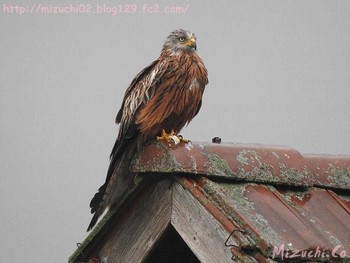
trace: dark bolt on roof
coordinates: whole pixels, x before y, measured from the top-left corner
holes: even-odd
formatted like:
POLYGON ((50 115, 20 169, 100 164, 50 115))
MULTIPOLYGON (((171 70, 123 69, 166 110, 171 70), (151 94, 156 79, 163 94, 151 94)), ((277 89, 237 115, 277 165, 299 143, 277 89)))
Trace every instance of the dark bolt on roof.
MULTIPOLYGON (((169 221, 196 256, 200 262, 213 262, 212 255, 216 253, 221 262, 258 262, 293 261, 350 262, 350 156, 326 155, 304 155, 293 149, 286 147, 251 144, 206 143, 192 143, 173 146, 166 143, 156 142, 148 146, 134 158, 131 170, 145 177, 151 175, 160 178, 169 178, 163 175, 171 175, 175 183, 173 194, 175 200, 169 209, 180 210, 190 205, 186 215, 182 216, 173 212, 169 221), (193 221, 200 213, 202 218, 207 217, 201 229, 198 221, 193 221), (214 230, 208 233, 205 239, 198 231, 207 231, 212 225, 214 230), (208 239, 219 240, 203 249, 200 244, 207 244, 208 239), (177 202, 176 193, 181 197, 189 201, 177 202), (184 229, 186 224, 200 230, 184 229), (227 257, 227 250, 232 257, 227 257)), ((97 238, 103 232, 98 227, 90 236, 82 249, 93 251, 91 247, 95 247, 101 238, 97 238)), ((71 257, 71 262, 77 262, 79 252, 71 257)), ((100 223, 104 226, 111 216, 100 223)))

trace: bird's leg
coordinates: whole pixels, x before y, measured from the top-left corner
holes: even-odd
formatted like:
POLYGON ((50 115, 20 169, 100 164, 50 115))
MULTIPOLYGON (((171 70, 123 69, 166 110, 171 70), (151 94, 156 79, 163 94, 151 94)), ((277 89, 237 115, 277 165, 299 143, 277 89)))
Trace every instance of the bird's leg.
POLYGON ((160 136, 157 136, 157 140, 164 140, 168 141, 169 139, 169 134, 166 133, 164 129, 163 128, 160 136))
POLYGON ((175 130, 174 132, 173 128, 169 134, 163 129, 162 128, 161 136, 157 136, 157 140, 164 140, 175 144, 176 145, 181 142, 185 142, 186 143, 191 142, 187 139, 183 138, 183 136, 181 135, 176 135, 175 130))
POLYGON ((168 134, 163 128, 160 136, 157 136, 157 140, 164 140, 168 142, 171 142, 175 144, 178 144, 180 141, 175 134, 174 130, 172 129, 170 133, 168 134))

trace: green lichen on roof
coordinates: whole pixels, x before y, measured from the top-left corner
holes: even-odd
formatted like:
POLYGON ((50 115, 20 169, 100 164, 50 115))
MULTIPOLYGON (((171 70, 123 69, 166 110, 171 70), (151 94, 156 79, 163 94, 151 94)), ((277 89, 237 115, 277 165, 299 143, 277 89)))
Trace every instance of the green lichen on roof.
POLYGON ((133 159, 132 166, 137 167, 138 172, 168 172, 166 173, 175 172, 182 172, 183 168, 181 164, 177 161, 175 157, 163 143, 159 142, 156 142, 152 145, 161 150, 158 153, 150 159, 148 161, 146 164, 141 165, 142 159, 142 152, 139 154, 133 159))
MULTIPOLYGON (((245 194, 247 186, 254 185, 257 184, 229 183, 215 183, 208 181, 203 187, 203 188, 213 202, 215 203, 217 207, 224 211, 227 217, 231 219, 244 230, 250 230, 246 226, 248 220, 259 234, 258 236, 252 232, 248 235, 244 235, 247 240, 246 241, 247 246, 257 247, 261 248, 260 243, 267 241, 266 245, 270 248, 274 244, 278 244, 283 242, 278 235, 269 225, 267 219, 257 212, 253 203, 249 201, 245 194), (241 218, 239 214, 243 215, 246 219, 242 218, 241 218), (228 198, 222 196, 223 192, 228 198), (236 211, 238 211, 238 215, 236 211)), ((270 256, 272 249, 268 249, 265 251, 261 251, 264 255, 270 256)))
POLYGON ((216 154, 202 153, 208 158, 208 162, 207 160, 204 165, 207 171, 206 171, 208 175, 227 176, 233 175, 234 174, 230 168, 226 160, 225 160, 218 155, 216 154))
POLYGON ((350 189, 350 168, 346 169, 340 169, 330 166, 330 171, 332 175, 328 176, 327 179, 329 183, 329 186, 334 187, 338 187, 344 189, 350 189))
POLYGON ((303 171, 300 171, 294 168, 287 167, 285 164, 281 163, 280 162, 279 166, 281 170, 281 177, 283 177, 287 183, 292 184, 292 185, 297 184, 301 182, 303 182, 305 177, 307 178, 310 174, 306 168, 305 167, 303 171))
MULTIPOLYGON (((264 204, 264 195, 256 190, 257 186, 263 191, 268 189, 290 210, 299 214, 298 218, 307 225, 319 230, 318 214, 313 214, 313 210, 302 204, 310 199, 308 195, 310 191, 316 191, 313 186, 315 177, 319 180, 318 185, 324 187, 331 187, 345 189, 350 189, 350 168, 340 169, 339 167, 350 167, 345 165, 332 162, 325 170, 324 160, 320 158, 320 167, 306 162, 306 157, 294 151, 289 157, 282 149, 260 148, 249 147, 245 149, 241 147, 231 146, 218 147, 199 145, 192 147, 183 144, 176 147, 168 147, 168 143, 154 142, 149 147, 135 156, 132 165, 142 177, 136 177, 135 184, 141 184, 143 178, 155 173, 181 173, 206 175, 203 177, 195 176, 197 183, 194 187, 202 193, 199 197, 195 196, 203 206, 212 212, 209 208, 213 205, 221 212, 214 215, 218 218, 224 216, 236 227, 247 230, 245 234, 239 235, 240 245, 248 251, 261 252, 264 256, 271 257, 273 246, 282 244, 286 240, 281 240, 283 234, 279 235, 277 231, 288 231, 284 223, 288 218, 278 227, 273 227, 276 218, 269 217, 270 213, 266 212, 264 204)), ((82 258, 82 250, 88 254, 99 238, 104 235, 109 224, 113 224, 113 216, 117 216, 115 210, 110 210, 89 235, 70 258, 68 262, 75 262, 82 258)), ((341 240, 330 231, 322 229, 315 234, 323 233, 322 237, 326 237, 335 245, 341 245, 341 240)), ((348 205, 350 198, 344 190, 339 192, 344 194, 335 193, 348 205)), ((293 248, 293 244, 287 246, 288 250, 293 248)), ((315 188, 322 192, 327 190, 315 188)), ((268 205, 274 206, 275 202, 268 205)))
POLYGON ((254 167, 251 171, 247 171, 244 167, 239 167, 238 170, 237 177, 250 181, 269 182, 278 182, 280 181, 278 177, 274 176, 273 172, 273 168, 272 166, 268 164, 263 163, 258 167, 254 167))
POLYGON ((249 165, 257 163, 260 165, 262 164, 261 157, 257 154, 255 150, 241 150, 237 156, 236 159, 243 165, 249 165))
POLYGON ((192 169, 193 173, 197 174, 197 162, 195 157, 194 156, 190 156, 190 158, 192 162, 192 169))
MULTIPOLYGON (((262 158, 253 150, 241 150, 237 156, 237 160, 240 164, 238 171, 237 177, 251 181, 263 182, 276 183, 300 184, 308 173, 305 168, 304 171, 300 171, 294 168, 288 167, 283 163, 279 163, 280 175, 277 175, 276 172, 271 164, 262 161, 262 158), (256 166, 250 171, 246 169, 251 166, 256 166)), ((273 155, 278 159, 281 158, 273 151, 273 155)))
POLYGON ((261 161, 261 157, 253 150, 241 150, 236 158, 240 165, 237 176, 244 179, 251 181, 257 180, 263 182, 278 182, 278 178, 274 175, 273 167, 269 164, 265 163, 261 161), (255 163, 259 164, 250 171, 247 171, 246 167, 257 164, 255 163))
MULTIPOLYGON (((206 199, 215 204, 216 207, 236 224, 237 224, 242 227, 243 230, 247 230, 244 228, 245 224, 245 223, 244 219, 243 222, 240 217, 233 213, 230 204, 226 203, 228 202, 222 198, 222 190, 219 184, 211 181, 207 181, 207 182, 203 187, 204 192, 205 190, 206 195, 206 199)), ((251 235, 246 235, 240 236, 240 244, 244 247, 256 247, 257 241, 256 241, 251 237, 253 234, 251 235)))
POLYGON ((244 215, 259 233, 264 240, 268 242, 268 244, 272 245, 277 244, 282 244, 283 240, 281 240, 278 234, 274 230, 274 229, 269 226, 267 219, 256 211, 254 203, 250 202, 245 195, 247 186, 252 185, 257 185, 255 184, 238 184, 220 183, 220 187, 231 197, 231 205, 237 210, 244 215))

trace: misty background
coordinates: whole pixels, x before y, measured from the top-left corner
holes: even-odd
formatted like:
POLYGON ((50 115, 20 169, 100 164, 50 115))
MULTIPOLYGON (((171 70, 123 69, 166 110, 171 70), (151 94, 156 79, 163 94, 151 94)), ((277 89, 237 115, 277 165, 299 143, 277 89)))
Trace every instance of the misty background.
POLYGON ((350 154, 349 128, 350 122, 350 1, 326 0, 296 0, 158 1, 95 1, 91 0, 61 1, 0 1, 0 12, 0 208, 0 253, 2 262, 65 262, 76 248, 76 243, 87 237, 86 229, 91 218, 89 207, 90 200, 104 180, 109 162, 109 155, 118 132, 114 120, 126 89, 135 75, 143 68, 157 58, 167 35, 174 29, 188 29, 196 34, 199 54, 204 61, 209 73, 209 83, 205 92, 201 111, 189 126, 181 133, 193 141, 211 141, 211 137, 220 136, 223 142, 254 143, 290 146, 303 153, 350 154), (66 6, 71 4, 90 6, 92 12, 101 4, 107 12, 110 8, 136 4, 136 13, 78 13, 62 14, 33 12, 44 6, 66 6), (169 11, 171 7, 183 7, 184 13, 143 13, 149 7, 169 11), (26 6, 26 13, 19 14, 20 9, 11 6, 26 6))

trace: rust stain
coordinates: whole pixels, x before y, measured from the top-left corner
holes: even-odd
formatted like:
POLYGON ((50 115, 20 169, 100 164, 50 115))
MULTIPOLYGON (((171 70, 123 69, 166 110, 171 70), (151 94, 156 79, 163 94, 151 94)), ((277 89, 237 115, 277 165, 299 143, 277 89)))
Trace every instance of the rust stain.
POLYGON ((251 253, 254 258, 271 256, 273 248, 285 243, 286 250, 290 251, 301 250, 315 250, 318 246, 328 253, 336 246, 340 246, 350 255, 350 216, 348 207, 334 192, 315 188, 298 188, 294 191, 284 189, 281 185, 278 190, 272 186, 253 184, 232 184, 220 182, 214 182, 203 176, 196 179, 181 178, 182 184, 186 186, 191 192, 216 219, 229 231, 232 227, 245 229, 252 240, 246 247, 251 247, 253 243, 258 248, 251 253))
POLYGON ((136 156, 132 165, 132 170, 136 172, 164 172, 187 173, 227 178, 237 180, 243 180, 257 182, 307 186, 311 186, 314 182, 313 177, 311 176, 306 162, 301 154, 292 148, 249 144, 230 144, 200 143, 187 144, 182 143, 174 147, 169 147, 167 143, 160 142, 156 142, 151 144, 144 149, 136 156))
MULTIPOLYGON (((350 216, 350 202, 344 200, 340 197, 334 192, 330 190, 328 190, 328 192, 341 207, 343 207, 343 208, 350 216)), ((350 197, 349 195, 348 198, 350 197)))
POLYGON ((307 162, 310 170, 315 178, 315 185, 323 186, 327 187, 345 189, 350 190, 350 156, 336 155, 305 155, 305 159, 307 162))
POLYGON ((189 190, 194 197, 201 202, 202 205, 212 214, 214 218, 220 222, 229 233, 233 231, 238 229, 230 220, 217 209, 213 204, 209 202, 205 196, 202 191, 199 190, 199 184, 197 184, 194 180, 187 178, 183 177, 179 177, 181 178, 178 178, 179 183, 183 186, 188 190, 189 190))
POLYGON ((134 171, 148 171, 167 172, 206 175, 193 178, 177 177, 179 182, 221 223, 228 232, 241 228, 247 230, 245 246, 258 248, 250 253, 266 257, 271 255, 272 248, 286 242, 286 249, 291 250, 296 249, 300 250, 311 249, 318 247, 331 248, 340 244, 350 255, 350 228, 350 196, 346 194, 340 195, 329 188, 350 190, 350 156, 303 155, 291 148, 285 147, 248 144, 229 144, 195 143, 189 147, 184 144, 174 148, 168 148, 166 144, 149 146, 152 151, 147 149, 138 157, 141 161, 135 162, 134 171), (163 159, 157 162, 152 156, 163 159), (312 186, 324 187, 329 190, 316 188, 312 186), (228 181, 215 181, 224 178, 228 181))
MULTIPOLYGON (((244 239, 240 239, 243 247, 251 248, 253 246, 258 246, 261 251, 266 254, 266 251, 268 251, 268 244, 262 239, 258 235, 257 231, 253 225, 242 212, 235 206, 230 203, 232 201, 229 196, 225 193, 221 187, 210 180, 204 177, 200 177, 197 181, 199 187, 202 188, 201 192, 205 191, 206 198, 226 217, 239 229, 246 231, 250 235, 244 235, 244 239)), ((237 192, 237 196, 241 196, 241 194, 237 192)), ((241 192, 242 190, 237 191, 241 192)))
POLYGON ((308 155, 303 155, 294 149, 286 147, 261 145, 255 144, 234 144, 198 143, 188 144, 182 143, 174 147, 169 147, 168 143, 160 142, 152 143, 141 151, 134 159, 132 166, 132 170, 136 172, 162 172, 185 173, 204 175, 211 177, 222 177, 235 180, 243 180, 253 182, 257 182, 299 186, 310 186, 315 185, 333 188, 337 188, 350 190, 350 156, 308 155))
POLYGON ((181 143, 173 148, 163 142, 156 142, 150 144, 135 156, 131 168, 133 172, 162 174, 171 172, 178 182, 227 230, 228 234, 236 230, 244 230, 246 234, 238 233, 234 238, 243 250, 238 252, 233 250, 238 259, 242 256, 253 257, 259 262, 269 262, 274 247, 285 243, 286 250, 291 251, 297 250, 310 251, 320 248, 329 251, 338 246, 345 251, 347 256, 346 260, 350 259, 350 156, 310 155, 303 155, 290 147, 270 146, 254 144, 202 143, 185 144, 181 143))

